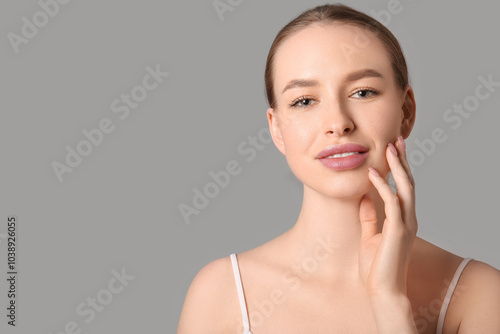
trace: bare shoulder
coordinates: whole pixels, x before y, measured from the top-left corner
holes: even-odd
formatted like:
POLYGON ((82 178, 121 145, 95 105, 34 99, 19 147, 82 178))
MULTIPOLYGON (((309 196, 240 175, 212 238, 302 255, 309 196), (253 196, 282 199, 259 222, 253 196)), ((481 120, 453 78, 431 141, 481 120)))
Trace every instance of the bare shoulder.
MULTIPOLYGON (((500 333, 500 318, 498 314, 500 307, 500 271, 486 263, 472 259, 467 263, 460 276, 453 293, 445 319, 444 333, 500 333)), ((464 258, 450 252, 417 237, 415 250, 414 265, 410 270, 413 274, 409 293, 413 295, 415 310, 425 305, 430 311, 434 311, 433 318, 437 320, 441 304, 436 301, 442 301, 457 270, 464 258), (437 303, 440 307, 432 307, 437 303)))
POLYGON ((461 320, 459 328, 459 333, 500 333, 500 317, 498 317, 500 306, 500 271, 484 262, 471 260, 465 268, 456 288, 460 288, 461 294, 457 297, 455 305, 455 310, 460 316, 461 320))
POLYGON ((238 316, 239 306, 237 303, 237 292, 234 280, 231 261, 229 255, 212 261, 200 269, 192 281, 186 296, 178 325, 177 334, 218 333, 228 333, 234 330, 234 320, 238 316))

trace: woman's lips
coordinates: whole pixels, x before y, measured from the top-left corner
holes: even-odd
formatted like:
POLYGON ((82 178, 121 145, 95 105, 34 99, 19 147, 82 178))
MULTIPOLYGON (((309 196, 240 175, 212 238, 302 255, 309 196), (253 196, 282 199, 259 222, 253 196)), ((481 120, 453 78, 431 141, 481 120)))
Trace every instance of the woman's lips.
POLYGON ((331 169, 338 170, 344 170, 353 169, 358 167, 364 163, 367 157, 368 152, 358 152, 358 153, 344 157, 332 158, 327 158, 327 157, 319 159, 323 165, 331 169))

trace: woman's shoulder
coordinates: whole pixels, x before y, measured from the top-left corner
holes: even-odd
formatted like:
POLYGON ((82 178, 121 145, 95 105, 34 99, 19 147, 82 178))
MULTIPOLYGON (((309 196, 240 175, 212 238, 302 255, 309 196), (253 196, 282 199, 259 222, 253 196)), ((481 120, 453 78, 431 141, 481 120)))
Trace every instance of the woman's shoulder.
POLYGON ((500 322, 497 316, 500 305, 500 271, 487 263, 473 259, 465 263, 465 258, 452 253, 420 238, 416 238, 415 251, 412 259, 413 263, 409 270, 409 286, 408 293, 415 305, 419 305, 417 312, 431 313, 434 318, 438 317, 443 300, 456 274, 458 279, 455 286, 445 319, 445 328, 460 328, 460 332, 500 332, 500 322), (459 267, 462 263, 466 266, 459 267), (492 323, 497 320, 497 324, 492 323))
MULTIPOLYGON (((429 272, 436 272, 446 275, 454 275, 459 266, 466 258, 462 257, 435 245, 421 238, 417 237, 415 241, 414 253, 412 260, 415 265, 415 269, 419 270, 423 270, 429 274, 429 272)), ((498 276, 500 271, 487 263, 472 258, 466 265, 460 277, 460 281, 475 280, 486 275, 498 276)))
POLYGON ((481 289, 486 285, 491 284, 491 288, 495 288, 499 289, 500 279, 500 271, 487 263, 477 260, 473 258, 466 262, 466 258, 462 257, 437 246, 423 239, 417 237, 415 241, 414 253, 411 260, 409 275, 421 282, 424 280, 434 281, 440 278, 442 285, 448 287, 459 268, 461 264, 465 265, 461 270, 455 290, 463 290, 463 295, 474 290, 481 289))
POLYGON ((234 327, 234 323, 238 321, 241 316, 237 299, 237 290, 234 278, 231 260, 229 255, 211 261, 199 270, 193 279, 188 289, 181 314, 177 334, 190 333, 200 333, 213 332, 222 333, 231 332, 234 327))
MULTIPOLYGON (((498 316, 500 311, 500 271, 485 262, 475 260, 471 260, 464 269, 459 279, 453 295, 455 300, 452 299, 454 313, 460 320, 459 326, 460 332, 467 333, 500 333, 500 317, 498 316)), ((450 302, 450 311, 452 306, 450 302)))

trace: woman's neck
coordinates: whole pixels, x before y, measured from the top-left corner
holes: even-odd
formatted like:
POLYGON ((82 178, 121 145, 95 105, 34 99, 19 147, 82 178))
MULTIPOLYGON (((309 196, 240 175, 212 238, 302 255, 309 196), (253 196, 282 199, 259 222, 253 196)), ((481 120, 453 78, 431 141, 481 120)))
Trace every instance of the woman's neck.
MULTIPOLYGON (((289 260, 300 265, 304 271, 316 279, 328 281, 346 280, 351 281, 359 277, 358 268, 358 253, 361 236, 361 228, 359 216, 359 205, 363 194, 347 198, 334 198, 326 196, 304 185, 304 192, 302 208, 296 224, 285 234, 289 260)), ((384 203, 376 189, 372 188, 369 193, 374 203, 378 218, 379 232, 381 232, 385 218, 384 203)))

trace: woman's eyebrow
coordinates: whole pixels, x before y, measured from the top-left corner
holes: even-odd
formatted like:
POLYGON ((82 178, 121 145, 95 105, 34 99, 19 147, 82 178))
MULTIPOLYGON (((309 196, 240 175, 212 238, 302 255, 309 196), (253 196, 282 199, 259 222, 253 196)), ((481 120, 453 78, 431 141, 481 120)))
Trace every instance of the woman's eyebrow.
POLYGON ((368 77, 384 78, 382 74, 377 71, 373 69, 362 69, 351 73, 347 75, 345 81, 350 82, 358 80, 363 78, 368 77))
POLYGON ((288 81, 290 82, 286 85, 281 93, 282 95, 287 90, 293 88, 305 87, 309 87, 318 86, 319 85, 318 81, 314 80, 300 79, 295 79, 290 81, 288 81))
MULTIPOLYGON (((366 77, 373 77, 385 79, 383 75, 377 71, 373 69, 364 69, 349 73, 345 78, 345 81, 350 82, 354 81, 359 80, 366 77)), ((284 94, 285 91, 289 89, 303 87, 311 87, 318 86, 319 82, 315 80, 303 79, 296 79, 289 81, 280 94, 284 94)))

